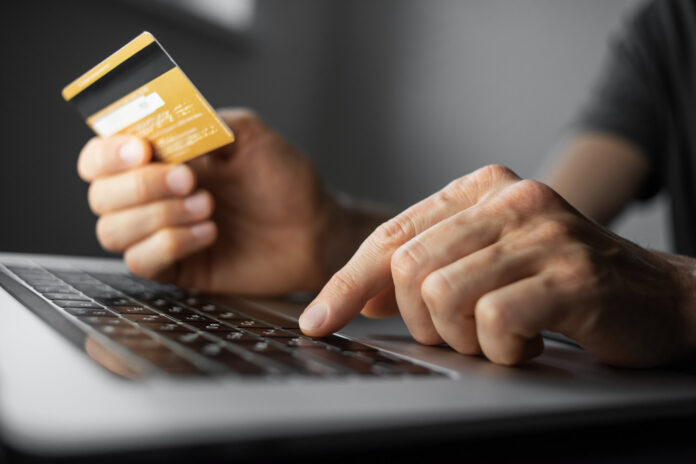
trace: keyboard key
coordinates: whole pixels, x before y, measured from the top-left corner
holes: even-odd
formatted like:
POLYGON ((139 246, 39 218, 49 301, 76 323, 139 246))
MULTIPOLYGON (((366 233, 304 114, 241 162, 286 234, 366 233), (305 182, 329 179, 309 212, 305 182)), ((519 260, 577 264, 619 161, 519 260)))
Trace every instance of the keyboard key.
POLYGON ((217 305, 209 303, 205 303, 207 304, 201 304, 194 307, 197 309, 203 312, 212 314, 213 313, 224 312, 225 310, 217 305))
POLYGON ((169 323, 173 321, 161 315, 155 314, 133 314, 129 313, 127 314, 123 314, 123 317, 129 320, 136 322, 154 322, 169 323))
POLYGON ((118 316, 102 308, 69 308, 63 308, 63 310, 72 315, 81 317, 88 316, 110 317, 114 318, 118 316))
POLYGON ((131 306, 137 304, 133 300, 119 296, 115 296, 113 297, 103 297, 95 298, 95 300, 102 304, 112 307, 113 306, 131 306))
POLYGON ((84 292, 87 295, 91 298, 97 301, 101 300, 102 299, 114 298, 118 296, 119 295, 117 292, 104 290, 102 291, 93 291, 88 293, 84 292))
POLYGON ((69 293, 74 291, 73 288, 67 285, 38 285, 32 287, 40 293, 69 293))
POLYGON ((223 335, 217 335, 222 339, 231 343, 236 344, 240 343, 242 344, 256 342, 261 341, 261 338, 251 335, 237 331, 238 332, 228 332, 223 335))
POLYGON ((248 319, 242 320, 236 323, 239 327, 247 329, 257 328, 260 329, 272 329, 272 326, 264 322, 248 319))
POLYGON ((128 324, 123 324, 121 325, 100 325, 94 326, 95 329, 103 333, 111 338, 115 337, 119 337, 123 338, 128 337, 140 337, 145 334, 143 330, 135 326, 128 324))
POLYGON ((142 315, 151 314, 156 314, 155 312, 142 306, 137 306, 130 305, 122 306, 110 306, 110 309, 120 314, 144 314, 142 315))
POLYGON ((225 311, 227 312, 217 313, 214 316, 215 318, 223 320, 236 326, 238 323, 249 319, 248 316, 244 316, 232 311, 225 311))
POLYGON ((115 317, 114 318, 114 314, 109 316, 91 316, 79 317, 80 320, 90 325, 96 326, 99 325, 117 325, 124 324, 121 318, 115 317))
POLYGON ((278 345, 261 340, 254 340, 240 341, 234 344, 246 350, 251 352, 264 353, 278 351, 286 351, 278 345))
POLYGON ((287 328, 283 330, 285 330, 294 334, 297 336, 305 336, 301 330, 302 329, 296 328, 287 328))
POLYGON ((199 330, 206 332, 212 333, 239 332, 236 328, 220 323, 216 322, 210 322, 199 321, 195 322, 187 322, 187 324, 194 327, 199 330))
POLYGON ((203 347, 211 343, 209 339, 205 338, 202 334, 195 332, 180 333, 174 332, 161 332, 161 335, 187 348, 198 351, 203 347))
POLYGON ((150 290, 133 287, 134 288, 127 288, 123 289, 123 292, 126 293, 133 298, 140 301, 146 301, 150 300, 155 299, 157 295, 154 291, 150 291, 150 290))
POLYGON ((253 308, 246 308, 246 306, 242 312, 247 315, 252 317, 266 322, 281 328, 288 329, 292 328, 299 329, 299 322, 295 320, 289 320, 283 317, 276 315, 272 313, 260 310, 253 308))
POLYGON ((193 322, 195 323, 198 322, 212 323, 216 322, 215 320, 203 315, 197 313, 194 313, 183 316, 179 320, 186 323, 193 322))
POLYGON ((326 349, 325 345, 310 339, 302 337, 297 337, 293 338, 274 338, 273 340, 278 343, 281 343, 290 348, 326 349))
POLYGON ((166 306, 156 308, 160 311, 165 314, 171 317, 178 320, 182 320, 187 317, 196 314, 195 311, 190 310, 178 305, 170 305, 166 306))
POLYGON ((109 297, 114 296, 114 292, 112 288, 107 286, 102 285, 80 284, 74 284, 75 287, 83 293, 92 298, 98 297, 100 298, 105 297, 109 297))
POLYGON ((76 292, 72 293, 47 293, 43 294, 44 297, 51 300, 62 300, 83 301, 87 301, 88 298, 76 292))
POLYGON ((259 336, 269 338, 297 338, 294 334, 279 329, 269 328, 259 328, 253 327, 249 328, 245 327, 241 327, 245 330, 259 336))
POLYGON ((103 309, 103 307, 96 303, 91 301, 85 301, 63 300, 53 300, 52 302, 58 306, 65 308, 65 307, 80 308, 94 308, 103 309))
POLYGON ((161 322, 143 322, 138 324, 156 332, 166 333, 171 332, 190 332, 190 330, 184 326, 178 323, 174 322, 165 323, 161 322))
POLYGON ((200 348, 199 353, 205 356, 217 356, 225 348, 221 345, 216 343, 209 343, 204 345, 200 348))
POLYGON ((148 299, 144 302, 151 306, 158 308, 163 308, 169 306, 171 303, 167 300, 163 298, 156 298, 152 299, 148 299))

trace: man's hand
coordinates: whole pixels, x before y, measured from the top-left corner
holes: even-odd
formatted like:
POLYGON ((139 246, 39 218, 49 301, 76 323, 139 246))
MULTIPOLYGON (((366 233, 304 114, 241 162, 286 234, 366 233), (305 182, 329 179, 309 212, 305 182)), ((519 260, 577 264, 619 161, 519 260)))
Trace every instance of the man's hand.
POLYGON ((651 366, 684 354, 693 347, 693 270, 692 260, 649 251, 615 235, 580 214, 549 187, 539 182, 521 179, 505 167, 489 166, 452 182, 448 186, 378 227, 363 243, 353 257, 330 280, 299 320, 304 333, 318 337, 340 329, 361 311, 368 316, 384 316, 399 311, 415 340, 425 344, 445 343, 464 354, 484 354, 497 364, 516 364, 540 354, 543 349, 541 330, 557 331, 571 337, 604 362, 629 366, 651 366))
POLYGON ((335 202, 326 194, 314 169, 308 161, 249 111, 233 110, 220 113, 236 134, 236 142, 185 164, 176 166, 151 161, 151 148, 146 142, 126 136, 92 139, 83 149, 78 162, 78 171, 83 179, 90 182, 89 201, 92 210, 100 216, 97 225, 98 240, 106 250, 124 253, 126 262, 131 271, 138 275, 205 291, 256 294, 276 294, 297 290, 317 290, 334 269, 329 269, 337 257, 328 255, 341 247, 332 241, 341 234, 329 234, 329 227, 341 228, 341 213, 335 202))

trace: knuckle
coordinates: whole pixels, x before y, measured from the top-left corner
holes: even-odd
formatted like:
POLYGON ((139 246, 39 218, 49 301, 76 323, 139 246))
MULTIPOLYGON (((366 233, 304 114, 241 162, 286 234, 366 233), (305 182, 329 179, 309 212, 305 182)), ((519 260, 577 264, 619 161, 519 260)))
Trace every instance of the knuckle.
POLYGON ((154 206, 150 220, 153 228, 157 229, 158 228, 164 227, 175 224, 177 218, 169 203, 167 202, 162 202, 154 206))
POLYGON ((572 234, 572 230, 569 224, 557 219, 550 219, 537 226, 536 231, 545 242, 552 241, 559 239, 569 238, 572 234))
POLYGON ((497 164, 491 164, 484 167, 475 172, 479 176, 491 181, 501 181, 516 180, 520 178, 510 169, 506 166, 497 164))
POLYGON ((442 271, 435 271, 426 277, 421 285, 421 296, 434 317, 441 319, 448 313, 451 306, 451 301, 453 293, 453 288, 448 278, 444 275, 442 271))
POLYGON ((465 191, 470 182, 471 176, 467 175, 468 176, 463 176, 453 180, 450 182, 442 189, 436 194, 436 198, 446 204, 448 204, 454 199, 455 199, 461 195, 461 192, 465 191))
POLYGON ((544 236, 551 238, 565 237, 569 236, 571 231, 569 225, 563 222, 556 219, 553 219, 546 221, 541 225, 539 227, 544 236))
POLYGON ((101 246, 108 251, 115 252, 119 252, 123 251, 123 247, 118 235, 117 229, 114 224, 112 219, 107 216, 102 216, 97 220, 96 227, 97 238, 101 246))
POLYGON ((476 303, 475 311, 476 323, 492 335, 503 334, 507 330, 508 324, 506 316, 506 310, 502 304, 493 297, 489 295, 484 295, 476 303))
POLYGON ((471 180, 470 176, 463 176, 452 181, 439 191, 435 193, 432 197, 435 209, 447 209, 454 205, 458 205, 464 202, 471 200, 470 195, 471 180))
POLYGON ((567 280, 576 281, 584 281, 593 280, 596 276, 596 258, 594 250, 590 246, 582 244, 575 244, 570 250, 560 255, 559 259, 560 273, 567 280))
POLYGON ((329 285, 333 292, 339 295, 348 295, 357 291, 358 287, 357 283, 349 271, 342 269, 333 275, 329 281, 329 285))
POLYGON ((545 184, 531 179, 525 179, 517 182, 514 189, 517 201, 522 201, 528 208, 534 211, 543 211, 554 205, 557 199, 557 195, 553 189, 545 184))
POLYGON ((373 233, 371 242, 380 250, 385 250, 393 248, 406 241, 413 231, 413 223, 407 215, 403 214, 390 219, 379 226, 373 233))
POLYGON ((414 239, 399 247, 392 256, 391 261, 391 268, 393 277, 400 281, 407 281, 416 278, 420 271, 424 266, 427 260, 427 251, 421 243, 414 239))
POLYGON ((150 170, 146 169, 137 169, 128 174, 130 179, 132 195, 136 202, 144 202, 150 198, 150 170))

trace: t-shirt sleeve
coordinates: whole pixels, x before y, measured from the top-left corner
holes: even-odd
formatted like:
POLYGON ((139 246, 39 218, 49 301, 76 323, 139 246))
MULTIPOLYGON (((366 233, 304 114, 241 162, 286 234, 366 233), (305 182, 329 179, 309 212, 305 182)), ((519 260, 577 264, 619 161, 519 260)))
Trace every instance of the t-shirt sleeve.
POLYGON ((664 131, 661 118, 662 93, 658 87, 659 45, 654 8, 656 4, 650 4, 637 11, 616 35, 610 41, 609 52, 605 58, 602 71, 595 83, 588 99, 572 125, 574 133, 600 132, 620 137, 637 147, 643 155, 647 157, 650 165, 650 172, 637 195, 638 199, 646 199, 655 195, 662 186, 660 181, 662 168, 660 154, 664 146, 664 131))

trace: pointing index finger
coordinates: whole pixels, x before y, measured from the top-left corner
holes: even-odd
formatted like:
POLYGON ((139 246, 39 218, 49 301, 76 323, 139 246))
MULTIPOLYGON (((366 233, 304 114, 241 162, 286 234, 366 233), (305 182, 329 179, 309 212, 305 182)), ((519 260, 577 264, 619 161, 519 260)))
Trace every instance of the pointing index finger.
POLYGON ((481 196, 520 179, 506 168, 495 166, 483 168, 450 184, 442 190, 420 202, 378 227, 362 244, 347 264, 334 275, 300 317, 300 326, 305 334, 312 336, 324 336, 341 328, 360 312, 368 300, 392 283, 391 270, 391 257, 399 247, 417 235, 450 216, 477 203, 481 196))

